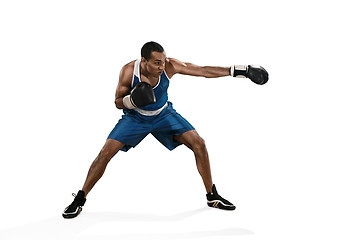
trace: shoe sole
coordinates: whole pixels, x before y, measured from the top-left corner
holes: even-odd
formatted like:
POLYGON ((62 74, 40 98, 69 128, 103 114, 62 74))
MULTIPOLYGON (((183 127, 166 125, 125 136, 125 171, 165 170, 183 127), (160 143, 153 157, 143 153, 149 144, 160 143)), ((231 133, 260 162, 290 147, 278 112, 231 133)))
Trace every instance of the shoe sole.
POLYGON ((211 207, 216 208, 224 210, 228 210, 231 211, 236 209, 237 208, 233 205, 228 205, 223 203, 223 202, 216 200, 213 201, 208 201, 207 204, 210 208, 211 207))

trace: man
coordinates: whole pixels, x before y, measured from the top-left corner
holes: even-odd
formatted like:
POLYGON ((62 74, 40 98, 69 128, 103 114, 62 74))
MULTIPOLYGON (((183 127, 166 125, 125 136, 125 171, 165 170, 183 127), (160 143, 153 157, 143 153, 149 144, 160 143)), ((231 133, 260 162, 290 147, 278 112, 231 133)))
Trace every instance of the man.
POLYGON ((210 78, 214 78, 228 76, 249 78, 257 84, 265 84, 268 80, 268 74, 264 68, 257 66, 214 67, 210 66, 202 67, 189 63, 185 63, 175 59, 166 57, 166 53, 161 45, 155 42, 148 42, 141 48, 141 59, 126 64, 121 70, 115 97, 115 104, 118 109, 123 109, 124 114, 112 131, 99 154, 93 162, 90 168, 82 190, 79 191, 71 205, 66 208, 62 214, 64 218, 74 218, 82 211, 82 207, 86 201, 86 197, 96 183, 102 176, 108 163, 119 150, 126 151, 137 145, 150 133, 167 148, 172 150, 183 143, 194 152, 197 168, 202 178, 205 187, 208 206, 228 210, 235 210, 234 205, 219 195, 212 181, 209 159, 204 140, 199 135, 192 125, 173 109, 172 103, 168 101, 167 91, 170 79, 176 74, 180 74, 210 78))

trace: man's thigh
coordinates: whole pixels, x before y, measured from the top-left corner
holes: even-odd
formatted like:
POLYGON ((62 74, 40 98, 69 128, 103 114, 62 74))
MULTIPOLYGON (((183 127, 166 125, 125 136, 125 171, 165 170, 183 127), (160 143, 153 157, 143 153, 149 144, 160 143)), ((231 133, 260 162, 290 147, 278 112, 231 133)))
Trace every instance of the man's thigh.
POLYGON ((177 141, 183 144, 192 149, 195 145, 201 143, 201 145, 204 141, 200 136, 196 130, 191 130, 179 135, 175 135, 174 138, 177 141))
POLYGON ((113 139, 118 141, 122 143, 124 143, 124 147, 122 149, 123 151, 127 151, 132 147, 134 147, 140 143, 151 131, 151 126, 149 123, 141 121, 133 117, 127 116, 123 116, 123 118, 119 120, 115 127, 114 128, 111 132, 108 137, 108 139, 113 139))

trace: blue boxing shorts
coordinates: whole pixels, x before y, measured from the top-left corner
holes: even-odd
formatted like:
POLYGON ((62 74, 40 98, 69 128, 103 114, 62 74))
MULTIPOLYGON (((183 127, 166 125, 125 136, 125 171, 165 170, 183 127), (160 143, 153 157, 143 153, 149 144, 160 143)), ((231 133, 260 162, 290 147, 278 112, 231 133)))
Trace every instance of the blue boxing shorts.
POLYGON ((132 147, 136 146, 150 133, 161 143, 170 150, 174 149, 182 143, 175 140, 173 136, 182 134, 195 128, 190 123, 174 110, 171 102, 168 102, 166 108, 161 111, 158 115, 150 116, 143 115, 134 110, 124 109, 124 114, 108 136, 109 139, 114 139, 125 144, 125 145, 121 150, 126 152, 132 147))

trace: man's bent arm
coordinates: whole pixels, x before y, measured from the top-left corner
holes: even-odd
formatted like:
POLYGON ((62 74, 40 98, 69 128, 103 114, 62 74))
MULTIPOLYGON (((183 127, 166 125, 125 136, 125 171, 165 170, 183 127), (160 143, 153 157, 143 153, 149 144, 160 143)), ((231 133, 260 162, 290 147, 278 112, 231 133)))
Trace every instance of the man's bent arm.
POLYGON ((124 109, 125 107, 123 103, 123 99, 126 95, 130 94, 131 88, 132 71, 133 71, 127 63, 122 69, 119 76, 119 80, 116 91, 115 98, 115 104, 118 109, 124 109))

